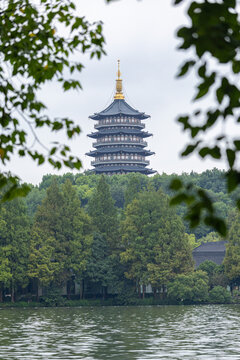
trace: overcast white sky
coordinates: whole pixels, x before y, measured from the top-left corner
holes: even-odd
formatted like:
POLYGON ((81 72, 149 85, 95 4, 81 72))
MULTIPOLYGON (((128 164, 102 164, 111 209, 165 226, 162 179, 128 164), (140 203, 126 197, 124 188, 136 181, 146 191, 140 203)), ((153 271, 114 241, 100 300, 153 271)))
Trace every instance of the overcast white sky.
MULTIPOLYGON (((70 142, 73 153, 79 155, 82 160, 84 169, 89 169, 91 159, 83 154, 92 149, 92 140, 86 135, 93 130, 94 121, 87 118, 95 112, 103 110, 109 103, 114 90, 117 67, 117 59, 121 59, 121 69, 126 98, 130 105, 141 111, 145 112, 152 117, 146 121, 146 130, 153 133, 153 137, 147 139, 149 144, 148 148, 157 154, 150 157, 150 167, 160 172, 176 173, 196 171, 200 172, 215 167, 223 167, 223 165, 209 160, 201 160, 194 155, 184 160, 180 158, 179 154, 186 144, 187 138, 175 120, 178 114, 186 113, 190 108, 193 92, 194 78, 190 77, 178 81, 175 77, 179 65, 187 55, 176 50, 178 42, 175 35, 176 29, 186 22, 186 18, 183 7, 173 7, 171 0, 125 0, 117 1, 107 5, 104 0, 78 0, 80 15, 85 14, 90 21, 103 20, 107 55, 100 60, 89 60, 87 55, 80 58, 86 66, 80 77, 84 91, 63 93, 55 82, 45 87, 40 95, 47 105, 52 116, 68 116, 74 119, 80 126, 82 130, 81 136, 70 142)), ((29 159, 20 160, 15 158, 7 168, 17 174, 25 181, 38 184, 44 174, 51 173, 61 174, 70 170, 66 169, 56 172, 49 165, 43 165, 39 167, 29 159)), ((53 138, 47 138, 44 132, 42 140, 46 142, 54 140, 53 138)), ((58 141, 66 140, 59 136, 58 141)))

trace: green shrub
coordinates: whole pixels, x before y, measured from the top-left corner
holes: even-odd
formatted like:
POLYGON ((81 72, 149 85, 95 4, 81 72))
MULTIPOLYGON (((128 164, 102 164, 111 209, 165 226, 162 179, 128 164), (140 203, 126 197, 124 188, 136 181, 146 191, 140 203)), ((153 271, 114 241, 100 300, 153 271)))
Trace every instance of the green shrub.
POLYGON ((46 295, 41 298, 41 300, 44 305, 45 306, 49 307, 60 306, 64 306, 66 301, 66 299, 61 295, 61 291, 59 288, 53 287, 49 287, 46 292, 46 295))
POLYGON ((233 298, 232 299, 233 303, 238 304, 240 303, 240 291, 236 289, 234 290, 233 290, 232 294, 233 298))
POLYGON ((184 303, 188 304, 189 303, 197 303, 206 302, 208 297, 208 277, 206 272, 200 270, 191 273, 187 275, 183 274, 176 276, 175 280, 168 284, 167 289, 168 287, 168 299, 173 302, 184 303))
POLYGON ((123 306, 124 305, 135 305, 138 300, 138 297, 134 288, 131 284, 125 283, 124 282, 120 288, 119 287, 119 292, 117 296, 114 299, 114 303, 117 305, 123 306))
POLYGON ((198 270, 201 270, 207 273, 209 275, 207 276, 212 276, 216 271, 218 267, 218 265, 212 261, 208 260, 206 260, 200 264, 198 268, 198 270))
POLYGON ((224 287, 220 286, 215 286, 209 293, 209 302, 215 304, 221 304, 230 303, 231 301, 231 297, 230 292, 225 289, 224 287))

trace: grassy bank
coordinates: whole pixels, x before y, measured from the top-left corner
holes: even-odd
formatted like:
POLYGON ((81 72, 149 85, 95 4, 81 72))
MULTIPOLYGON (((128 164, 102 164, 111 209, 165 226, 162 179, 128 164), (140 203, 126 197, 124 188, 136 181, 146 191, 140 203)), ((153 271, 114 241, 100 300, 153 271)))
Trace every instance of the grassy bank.
POLYGON ((26 302, 28 301, 18 301, 14 303, 8 302, 4 302, 0 304, 0 308, 30 308, 53 307, 90 307, 113 306, 139 306, 174 305, 186 305, 209 304, 218 304, 229 303, 227 304, 236 303, 240 303, 231 299, 229 302, 212 302, 208 301, 204 302, 183 302, 171 301, 167 299, 165 300, 150 298, 144 299, 134 299, 128 302, 122 302, 117 299, 108 299, 104 300, 100 299, 95 299, 71 300, 61 299, 61 301, 42 301, 38 302, 34 301, 26 302))

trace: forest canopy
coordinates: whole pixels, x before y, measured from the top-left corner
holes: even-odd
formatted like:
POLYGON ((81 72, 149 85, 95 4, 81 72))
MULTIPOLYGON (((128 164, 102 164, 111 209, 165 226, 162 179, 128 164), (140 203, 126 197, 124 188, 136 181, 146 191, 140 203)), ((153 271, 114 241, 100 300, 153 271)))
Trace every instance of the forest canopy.
POLYGON ((215 291, 224 297, 225 285, 238 283, 240 277, 239 268, 231 268, 230 264, 234 261, 238 263, 239 243, 233 240, 238 237, 239 219, 234 208, 235 192, 230 199, 223 185, 224 172, 215 169, 201 174, 194 173, 178 175, 180 179, 186 183, 191 180, 200 189, 205 189, 213 200, 219 214, 228 219, 230 231, 229 243, 224 267, 216 268, 216 264, 206 264, 198 274, 194 275, 194 262, 192 256, 192 250, 203 243, 222 240, 218 234, 204 224, 192 230, 185 221, 186 209, 183 204, 175 209, 169 206, 169 183, 175 175, 162 174, 149 177, 136 173, 126 175, 102 176, 86 173, 73 174, 69 172, 62 176, 46 175, 37 187, 30 184, 31 190, 25 199, 15 199, 2 205, 0 216, 0 300, 6 299, 6 295, 10 293, 12 301, 23 299, 32 299, 44 301, 57 295, 62 287, 66 286, 67 298, 74 298, 77 285, 80 298, 102 295, 103 299, 113 298, 120 303, 130 303, 138 295, 144 297, 147 287, 151 285, 154 296, 172 301, 174 288, 181 292, 181 283, 186 284, 186 292, 183 298, 187 301, 207 301, 209 291, 219 285, 224 289, 215 291), (203 288, 199 293, 206 294, 197 300, 188 290, 195 278, 203 288), (165 291, 168 287, 172 289, 169 294, 165 291))

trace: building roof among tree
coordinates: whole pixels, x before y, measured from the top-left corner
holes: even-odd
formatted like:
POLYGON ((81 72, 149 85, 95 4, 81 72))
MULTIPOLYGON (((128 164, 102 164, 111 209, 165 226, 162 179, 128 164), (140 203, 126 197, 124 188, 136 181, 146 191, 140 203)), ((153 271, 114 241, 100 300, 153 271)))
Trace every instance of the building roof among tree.
POLYGON ((227 241, 220 241, 216 242, 210 242, 201 244, 201 245, 194 249, 192 253, 193 255, 194 260, 196 264, 196 268, 203 262, 207 260, 213 261, 214 262, 219 265, 222 264, 223 260, 225 256, 226 249, 225 244, 226 246, 227 241))
POLYGON ((204 243, 199 246, 193 250, 193 253, 208 252, 220 252, 225 251, 225 244, 228 242, 226 241, 218 241, 214 242, 210 242, 204 243))
POLYGON ((142 119, 146 119, 151 117, 143 112, 140 112, 132 107, 123 99, 115 99, 107 108, 100 112, 96 113, 93 113, 95 114, 89 117, 94 120, 98 120, 102 118, 107 117, 121 115, 131 116, 136 117, 142 119))

